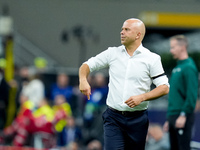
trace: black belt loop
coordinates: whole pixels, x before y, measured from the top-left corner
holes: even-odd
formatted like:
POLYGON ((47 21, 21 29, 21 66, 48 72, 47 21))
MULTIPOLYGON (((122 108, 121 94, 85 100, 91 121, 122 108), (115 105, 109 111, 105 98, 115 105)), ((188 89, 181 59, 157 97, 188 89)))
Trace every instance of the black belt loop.
POLYGON ((145 111, 147 110, 135 111, 120 111, 113 108, 109 106, 108 107, 111 111, 115 112, 124 116, 134 116, 140 114, 141 114, 145 111))

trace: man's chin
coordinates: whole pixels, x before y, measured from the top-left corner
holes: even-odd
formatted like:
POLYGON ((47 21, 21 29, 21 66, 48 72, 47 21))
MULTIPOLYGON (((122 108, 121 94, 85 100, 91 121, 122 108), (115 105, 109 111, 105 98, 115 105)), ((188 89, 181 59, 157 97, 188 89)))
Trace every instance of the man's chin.
POLYGON ((126 43, 123 41, 121 41, 121 44, 124 45, 126 43))

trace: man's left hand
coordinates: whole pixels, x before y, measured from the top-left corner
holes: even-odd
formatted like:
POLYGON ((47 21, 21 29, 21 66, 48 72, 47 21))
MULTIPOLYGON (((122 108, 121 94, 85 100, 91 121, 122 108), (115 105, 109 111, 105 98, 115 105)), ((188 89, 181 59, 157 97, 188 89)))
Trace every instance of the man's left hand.
POLYGON ((143 96, 142 95, 138 95, 136 96, 132 96, 127 100, 125 102, 128 106, 132 108, 140 104, 143 100, 143 96))

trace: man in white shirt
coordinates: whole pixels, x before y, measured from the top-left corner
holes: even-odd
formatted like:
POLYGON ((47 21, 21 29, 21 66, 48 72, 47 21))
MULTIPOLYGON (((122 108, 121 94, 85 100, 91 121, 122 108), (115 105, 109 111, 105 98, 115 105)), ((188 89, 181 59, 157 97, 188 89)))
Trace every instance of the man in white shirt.
POLYGON ((160 56, 150 51, 142 46, 142 41, 145 34, 145 25, 140 19, 132 18, 125 21, 122 27, 121 33, 121 41, 122 45, 118 47, 110 47, 106 50, 82 64, 79 70, 79 79, 80 83, 79 87, 80 91, 90 99, 91 92, 91 88, 87 80, 87 78, 90 72, 104 68, 109 68, 109 91, 106 104, 108 105, 108 109, 103 113, 104 129, 104 145, 106 150, 130 149, 139 150, 144 150, 147 131, 149 123, 147 113, 148 101, 162 96, 168 94, 169 90, 169 86, 168 79, 164 73, 160 56), (150 91, 150 87, 153 82, 157 87, 150 91))

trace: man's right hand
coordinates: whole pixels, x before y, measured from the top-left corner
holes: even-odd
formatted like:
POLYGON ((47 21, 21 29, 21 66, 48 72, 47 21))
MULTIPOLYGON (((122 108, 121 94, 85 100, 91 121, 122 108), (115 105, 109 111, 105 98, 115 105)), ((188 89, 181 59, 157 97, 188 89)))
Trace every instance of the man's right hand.
POLYGON ((87 80, 85 79, 86 80, 81 80, 79 86, 79 88, 80 92, 87 96, 87 99, 90 100, 91 90, 91 88, 87 80))
POLYGON ((91 88, 87 80, 87 78, 90 72, 89 66, 86 64, 82 64, 82 65, 79 70, 79 84, 80 82, 79 87, 80 92, 87 96, 88 100, 90 100, 91 90, 91 88))

